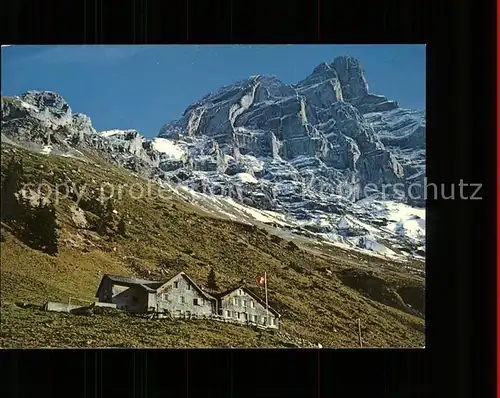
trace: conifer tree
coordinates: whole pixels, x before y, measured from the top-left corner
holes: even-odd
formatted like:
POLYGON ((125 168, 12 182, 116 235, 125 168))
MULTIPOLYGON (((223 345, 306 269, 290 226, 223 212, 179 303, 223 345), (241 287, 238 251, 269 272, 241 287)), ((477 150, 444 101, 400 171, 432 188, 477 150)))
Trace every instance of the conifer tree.
POLYGON ((43 203, 43 199, 41 198, 38 206, 34 208, 27 224, 27 236, 29 239, 32 246, 49 254, 53 255, 58 252, 58 245, 60 233, 60 227, 58 222, 54 205, 51 203, 43 203))
POLYGON ((218 288, 216 280, 216 275, 214 270, 212 266, 211 268, 208 277, 207 283, 207 287, 213 290, 218 290, 218 288))
POLYGON ((105 234, 107 230, 106 219, 106 207, 103 202, 95 198, 91 198, 85 202, 85 208, 96 216, 94 220, 91 223, 94 230, 101 235, 105 234))
POLYGON ((105 215, 104 214, 105 221, 108 227, 112 228, 113 222, 113 212, 114 208, 113 205, 113 201, 114 200, 110 199, 106 202, 105 215))
POLYGON ((56 254, 58 251, 58 245, 60 233, 60 228, 57 220, 55 208, 53 204, 49 203, 38 208, 37 215, 37 220, 40 226, 38 231, 39 233, 41 246, 42 250, 49 254, 56 254))
POLYGON ((35 213, 30 201, 29 198, 21 197, 20 200, 20 205, 23 209, 23 231, 22 233, 23 241, 33 247, 36 246, 36 228, 35 213))
POLYGON ((23 215, 23 207, 18 199, 16 195, 22 188, 23 167, 21 161, 14 157, 10 161, 7 167, 5 176, 2 182, 0 195, 1 205, 0 214, 2 219, 8 221, 16 220, 20 222, 19 218, 23 215))
POLYGON ((124 218, 124 216, 121 216, 121 217, 118 224, 118 234, 124 237, 127 235, 126 232, 126 226, 124 218))

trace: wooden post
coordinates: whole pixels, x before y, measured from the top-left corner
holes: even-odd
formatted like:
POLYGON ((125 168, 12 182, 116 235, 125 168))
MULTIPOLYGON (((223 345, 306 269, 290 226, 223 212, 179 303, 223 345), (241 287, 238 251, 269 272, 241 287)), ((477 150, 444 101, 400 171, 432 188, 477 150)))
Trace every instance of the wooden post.
POLYGON ((358 318, 358 329, 359 341, 360 347, 363 347, 362 341, 361 328, 360 318, 358 318))
POLYGON ((267 285, 267 270, 264 275, 265 287, 265 291, 266 309, 266 324, 267 324, 269 319, 268 302, 267 285))

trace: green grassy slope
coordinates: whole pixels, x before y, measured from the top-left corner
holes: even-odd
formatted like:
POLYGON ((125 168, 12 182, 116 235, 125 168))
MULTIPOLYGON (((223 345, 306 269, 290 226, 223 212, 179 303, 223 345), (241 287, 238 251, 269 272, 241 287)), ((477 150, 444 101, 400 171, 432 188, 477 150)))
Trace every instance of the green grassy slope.
MULTIPOLYGON (((0 344, 5 347, 36 346, 162 346, 216 347, 229 346, 282 346, 278 336, 244 327, 205 321, 182 322, 152 321, 130 316, 96 316, 90 317, 51 313, 21 308, 12 303, 20 301, 41 304, 47 301, 92 301, 102 275, 106 273, 157 279, 164 279, 182 270, 202 284, 206 282, 210 266, 215 269, 219 286, 222 290, 244 279, 252 284, 256 277, 268 272, 269 301, 283 316, 283 331, 311 342, 319 342, 325 347, 358 347, 357 318, 361 320, 364 347, 422 347, 424 343, 423 293, 425 288, 423 278, 409 273, 399 266, 365 256, 358 256, 336 248, 310 250, 305 246, 297 247, 263 229, 214 217, 187 203, 181 201, 162 188, 150 184, 152 196, 134 199, 125 194, 117 199, 115 223, 122 214, 126 217, 128 237, 105 238, 79 225, 71 210, 75 202, 66 198, 57 205, 58 218, 62 224, 59 254, 54 257, 30 248, 16 238, 15 231, 2 224, 7 231, 5 241, 1 243, 1 295, 2 299, 0 344)), ((53 186, 61 182, 86 183, 88 192, 105 182, 141 186, 147 191, 147 183, 124 170, 96 161, 86 162, 70 158, 41 155, 2 144, 2 176, 13 152, 22 156, 26 181, 42 181, 53 186)), ((257 294, 263 294, 262 288, 255 287, 257 294)))

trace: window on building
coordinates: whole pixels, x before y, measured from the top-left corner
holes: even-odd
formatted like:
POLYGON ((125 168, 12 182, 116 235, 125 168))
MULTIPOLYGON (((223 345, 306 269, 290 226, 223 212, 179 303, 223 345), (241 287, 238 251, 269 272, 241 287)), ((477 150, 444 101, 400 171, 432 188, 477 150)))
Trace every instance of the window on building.
POLYGON ((274 326, 275 324, 275 318, 271 317, 269 318, 270 320, 270 325, 274 326))
POLYGON ((226 310, 225 312, 225 316, 229 318, 230 316, 230 311, 226 310))
POLYGON ((194 298, 193 301, 193 305, 199 305, 198 299, 196 298, 194 298))
POLYGON ((253 322, 255 322, 256 324, 257 320, 257 315, 253 315, 252 318, 253 322))
POLYGON ((266 323, 266 317, 262 316, 261 319, 262 324, 265 325, 266 323))
POLYGON ((251 302, 251 308, 255 308, 255 303, 252 299, 251 302))
POLYGON ((237 298, 235 297, 234 296, 232 300, 233 304, 234 305, 236 306, 237 304, 237 298))
POLYGON ((241 289, 240 288, 238 293, 240 296, 243 295, 243 290, 241 289))
POLYGON ((235 311, 233 311, 233 318, 237 318, 237 312, 235 311))
POLYGON ((242 303, 243 303, 243 307, 245 307, 246 309, 247 305, 247 301, 245 300, 243 300, 242 303))
POLYGON ((241 313, 239 312, 237 312, 237 318, 240 319, 241 319, 241 313))
POLYGON ((248 314, 246 313, 241 314, 243 315, 243 320, 247 321, 248 319, 248 314))
POLYGON ((174 282, 174 288, 178 288, 178 282, 174 282))
POLYGON ((166 293, 162 293, 161 298, 163 299, 161 300, 167 301, 168 297, 168 294, 166 293))
POLYGON ((188 283, 186 288, 187 290, 191 290, 191 285, 188 283))
POLYGON ((201 298, 199 299, 200 305, 204 305, 205 303, 203 298, 201 298))
POLYGON ((185 301, 184 296, 180 296, 179 298, 179 302, 181 303, 185 303, 185 301))

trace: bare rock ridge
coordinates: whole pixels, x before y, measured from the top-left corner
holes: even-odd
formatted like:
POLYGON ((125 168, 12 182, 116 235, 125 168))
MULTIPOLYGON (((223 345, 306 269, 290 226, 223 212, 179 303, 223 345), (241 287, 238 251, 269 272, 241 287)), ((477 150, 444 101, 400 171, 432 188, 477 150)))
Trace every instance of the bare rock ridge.
POLYGON ((125 132, 120 130, 118 134, 99 134, 92 125, 91 119, 86 115, 78 113, 73 113, 71 108, 63 98, 57 93, 46 91, 42 92, 34 91, 28 91, 20 97, 2 97, 1 107, 2 115, 2 140, 7 139, 32 149, 57 155, 84 157, 84 153, 92 152, 135 171, 142 169, 153 167, 157 164, 154 151, 148 150, 150 146, 138 132, 133 130, 125 132))
MULTIPOLYGON (((151 140, 145 138, 136 130, 114 130, 97 133, 87 115, 73 113, 66 101, 58 93, 30 91, 19 97, 2 97, 2 141, 13 142, 31 149, 63 156, 85 157, 91 153, 159 182, 173 182, 187 186, 196 191, 220 195, 236 190, 238 202, 259 209, 275 211, 298 220, 315 220, 323 216, 351 214, 356 201, 367 196, 376 197, 384 185, 386 199, 422 206, 425 200, 398 196, 392 188, 395 184, 419 183, 422 188, 425 171, 425 112, 400 108, 397 102, 380 95, 371 93, 360 62, 349 56, 340 56, 329 63, 323 62, 297 84, 287 85, 274 76, 257 75, 223 87, 187 107, 180 119, 169 122, 162 126, 157 137, 151 140), (352 192, 360 196, 353 199, 352 192)), ((336 221, 316 226, 320 232, 333 232, 336 221)))

